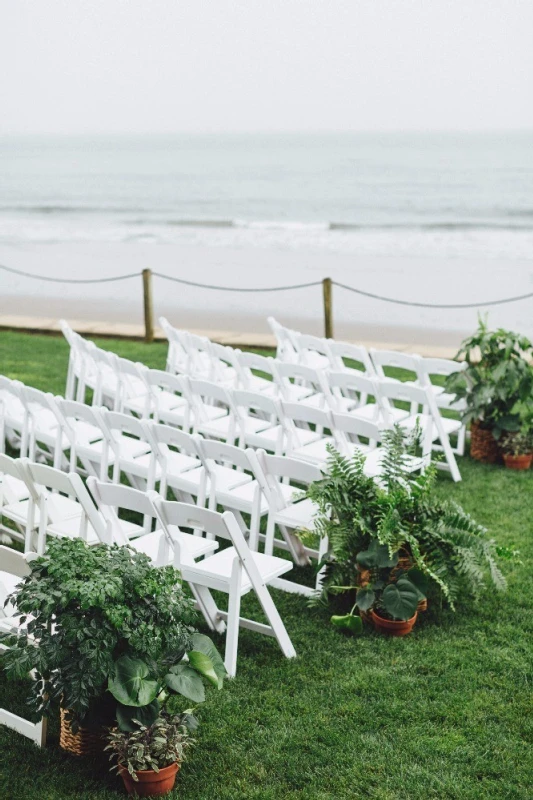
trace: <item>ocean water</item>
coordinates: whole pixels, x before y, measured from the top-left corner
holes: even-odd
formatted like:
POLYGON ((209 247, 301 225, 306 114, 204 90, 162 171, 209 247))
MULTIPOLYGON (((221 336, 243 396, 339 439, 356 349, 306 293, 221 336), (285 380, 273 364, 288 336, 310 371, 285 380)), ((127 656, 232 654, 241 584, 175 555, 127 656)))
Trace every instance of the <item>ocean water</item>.
POLYGON ((173 136, 84 138, 80 137, 0 138, 0 245, 83 243, 144 243, 282 250, 353 255, 501 259, 530 259, 533 254, 533 132, 496 134, 179 135, 173 136))

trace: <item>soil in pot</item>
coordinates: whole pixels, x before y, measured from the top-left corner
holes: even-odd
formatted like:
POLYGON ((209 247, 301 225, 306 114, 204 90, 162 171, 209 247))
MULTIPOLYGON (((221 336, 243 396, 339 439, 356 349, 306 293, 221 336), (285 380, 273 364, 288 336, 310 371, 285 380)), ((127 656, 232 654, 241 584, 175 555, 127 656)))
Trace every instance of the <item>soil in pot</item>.
POLYGON ((177 762, 165 767, 161 768, 158 773, 152 770, 140 771, 135 773, 139 781, 135 781, 124 767, 119 766, 119 772, 122 777, 126 789, 129 795, 140 797, 158 797, 168 794, 174 787, 177 773, 181 765, 177 762))
POLYGON ((504 456, 504 460, 506 467, 511 469, 518 470, 528 470, 531 466, 533 458, 533 454, 523 454, 519 455, 505 454, 504 456))
POLYGON ((408 620, 404 621, 388 619, 379 615, 373 610, 369 613, 374 626, 377 631, 393 636, 404 636, 410 633, 417 619, 417 612, 408 620))
POLYGON ((471 424, 471 432, 470 453, 472 458, 479 461, 492 464, 497 463, 500 457, 500 450, 491 430, 482 428, 480 422, 474 421, 471 424))

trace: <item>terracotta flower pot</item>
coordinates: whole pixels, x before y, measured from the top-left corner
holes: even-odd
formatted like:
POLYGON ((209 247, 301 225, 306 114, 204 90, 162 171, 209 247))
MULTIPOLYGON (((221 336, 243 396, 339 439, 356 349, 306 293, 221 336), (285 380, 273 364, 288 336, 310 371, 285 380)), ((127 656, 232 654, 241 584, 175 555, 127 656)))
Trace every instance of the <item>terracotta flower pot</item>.
POLYGON ((504 454, 504 460, 506 467, 511 469, 518 470, 528 470, 531 466, 533 458, 533 454, 522 454, 520 455, 504 454))
POLYGON ((492 431, 482 428, 478 421, 471 422, 471 429, 470 454, 473 459, 486 463, 494 464, 500 459, 500 450, 497 442, 494 438, 492 431))
POLYGON ((417 612, 407 621, 390 620, 380 616, 373 610, 370 613, 370 615, 375 629, 382 633, 388 634, 392 636, 404 636, 410 633, 417 619, 417 612))
POLYGON ((124 766, 119 766, 119 772, 122 777, 125 787, 129 795, 141 797, 153 797, 166 795, 173 789, 175 782, 177 773, 180 767, 179 763, 176 762, 168 766, 161 768, 158 772, 151 770, 136 771, 136 775, 139 781, 135 781, 124 766))

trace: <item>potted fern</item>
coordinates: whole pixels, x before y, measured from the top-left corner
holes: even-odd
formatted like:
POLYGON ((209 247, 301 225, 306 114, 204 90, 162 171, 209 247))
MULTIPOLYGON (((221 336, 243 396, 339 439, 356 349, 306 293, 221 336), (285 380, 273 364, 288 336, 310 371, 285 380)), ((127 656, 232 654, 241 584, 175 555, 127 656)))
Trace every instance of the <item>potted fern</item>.
POLYGON ((311 485, 306 494, 316 503, 315 532, 328 537, 329 549, 325 559, 321 592, 313 602, 349 602, 351 609, 346 613, 333 616, 332 621, 336 626, 357 633, 362 629, 361 616, 370 618, 379 630, 397 627, 381 624, 381 620, 414 624, 417 610, 430 589, 439 591, 452 609, 469 597, 479 595, 487 577, 497 590, 505 590, 506 582, 498 564, 499 557, 512 558, 515 552, 498 546, 488 537, 486 529, 477 523, 455 502, 438 498, 434 491, 436 471, 432 466, 422 475, 415 476, 407 470, 407 447, 401 428, 384 433, 383 473, 378 483, 364 474, 364 455, 356 453, 349 460, 330 447, 327 473, 324 479, 311 485))

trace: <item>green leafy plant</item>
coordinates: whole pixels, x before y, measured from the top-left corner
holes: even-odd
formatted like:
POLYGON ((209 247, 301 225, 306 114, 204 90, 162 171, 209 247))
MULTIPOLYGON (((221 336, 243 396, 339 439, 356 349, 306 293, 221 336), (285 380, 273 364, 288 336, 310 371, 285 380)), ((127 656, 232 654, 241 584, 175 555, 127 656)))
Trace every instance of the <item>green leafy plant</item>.
POLYGON ((31 562, 31 574, 22 581, 16 595, 16 603, 27 628, 27 634, 9 638, 4 664, 8 677, 20 678, 35 670, 30 703, 38 714, 48 715, 52 706, 60 704, 68 713, 74 732, 81 725, 102 724, 117 719, 121 730, 131 731, 133 718, 150 727, 159 716, 162 701, 169 693, 180 694, 196 703, 205 699, 204 682, 221 687, 225 672, 222 661, 210 639, 196 632, 193 626, 195 615, 192 602, 184 593, 178 572, 173 567, 155 568, 147 557, 126 547, 100 545, 91 547, 81 540, 58 539, 50 542, 45 555, 31 562))
POLYGON ((503 453, 514 456, 519 455, 530 455, 533 451, 533 431, 527 429, 516 432, 507 432, 501 437, 500 444, 503 453))
POLYGON ((455 358, 466 360, 468 365, 465 371, 449 375, 446 388, 458 398, 466 400, 466 410, 463 417, 466 422, 475 421, 480 423, 481 427, 492 431, 495 438, 499 439, 504 432, 518 432, 527 424, 530 428, 533 423, 533 369, 531 362, 533 356, 532 343, 524 336, 502 329, 489 331, 486 322, 480 318, 478 328, 474 335, 464 340, 455 358))
POLYGON ((170 714, 164 710, 150 726, 137 721, 131 731, 125 732, 119 729, 110 730, 108 736, 108 745, 104 748, 111 751, 110 760, 116 762, 112 769, 126 769, 134 780, 139 781, 136 772, 147 770, 158 772, 165 767, 184 760, 187 748, 195 742, 191 737, 191 719, 188 712, 180 714, 170 714))
POLYGON ((424 474, 416 476, 407 470, 407 449, 401 429, 397 427, 384 435, 383 473, 378 483, 364 474, 364 455, 357 453, 349 460, 331 447, 326 478, 310 486, 306 494, 319 506, 315 521, 315 533, 328 537, 329 549, 325 558, 321 595, 314 600, 327 602, 335 595, 353 596, 354 600, 351 614, 332 618, 333 624, 356 631, 362 626, 347 619, 358 609, 363 612, 373 608, 383 615, 396 619, 408 619, 430 587, 440 591, 452 609, 469 597, 478 597, 488 577, 497 590, 505 589, 506 583, 498 564, 498 557, 511 558, 516 554, 507 548, 499 548, 487 535, 486 529, 477 523, 455 502, 437 499, 434 492, 435 468, 428 468, 424 474))

